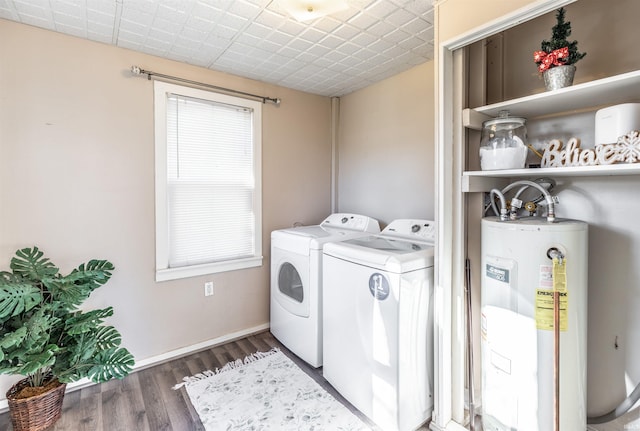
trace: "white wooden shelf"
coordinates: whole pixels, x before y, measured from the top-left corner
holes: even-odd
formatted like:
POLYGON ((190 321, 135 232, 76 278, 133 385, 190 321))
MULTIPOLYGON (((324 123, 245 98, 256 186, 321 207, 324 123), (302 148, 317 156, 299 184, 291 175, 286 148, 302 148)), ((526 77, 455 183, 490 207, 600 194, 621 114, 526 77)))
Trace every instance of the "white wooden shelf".
POLYGON ((620 164, 601 166, 589 166, 546 168, 539 168, 481 171, 467 171, 463 173, 462 184, 462 192, 473 192, 488 191, 492 188, 496 187, 501 188, 505 183, 505 179, 510 178, 565 177, 594 176, 610 176, 633 175, 640 175, 640 163, 634 164, 620 164))
POLYGON ((640 70, 575 85, 557 90, 545 92, 484 106, 474 108, 469 110, 481 115, 465 114, 465 122, 471 117, 470 124, 463 124, 467 127, 479 129, 481 125, 476 124, 479 119, 499 116, 500 111, 508 110, 510 115, 530 119, 547 115, 576 111, 601 106, 640 101, 640 70))

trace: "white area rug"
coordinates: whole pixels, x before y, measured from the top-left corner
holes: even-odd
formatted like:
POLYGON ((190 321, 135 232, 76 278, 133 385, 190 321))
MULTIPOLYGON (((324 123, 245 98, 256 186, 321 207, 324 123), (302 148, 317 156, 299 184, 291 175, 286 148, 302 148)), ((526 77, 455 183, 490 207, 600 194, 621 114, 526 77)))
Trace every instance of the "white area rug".
POLYGON ((185 378, 185 382, 175 386, 174 390, 184 385, 192 403, 206 429, 211 431, 228 430, 332 430, 371 430, 367 426, 282 353, 276 348, 268 352, 259 352, 242 360, 230 363, 222 368, 185 378))

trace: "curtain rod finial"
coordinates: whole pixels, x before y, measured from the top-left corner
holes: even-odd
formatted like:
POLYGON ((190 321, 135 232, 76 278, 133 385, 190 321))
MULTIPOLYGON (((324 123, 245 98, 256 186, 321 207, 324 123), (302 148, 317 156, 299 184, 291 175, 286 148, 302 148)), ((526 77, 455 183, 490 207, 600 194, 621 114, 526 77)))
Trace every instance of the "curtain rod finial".
POLYGON ((142 72, 141 68, 139 66, 135 66, 135 65, 131 67, 131 73, 135 75, 140 75, 142 72))

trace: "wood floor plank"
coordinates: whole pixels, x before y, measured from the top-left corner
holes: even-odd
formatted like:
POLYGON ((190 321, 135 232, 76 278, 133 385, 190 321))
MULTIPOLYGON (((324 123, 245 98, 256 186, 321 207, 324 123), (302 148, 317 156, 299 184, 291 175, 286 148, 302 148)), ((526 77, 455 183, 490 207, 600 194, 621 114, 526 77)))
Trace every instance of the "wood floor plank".
MULTIPOLYGON (((62 417, 52 431, 164 431, 205 431, 203 426, 189 399, 185 389, 173 390, 173 386, 185 377, 207 370, 213 371, 231 361, 243 358, 258 351, 266 352, 277 346, 321 386, 367 423, 371 424, 367 419, 337 393, 322 376, 322 368, 314 369, 292 353, 285 347, 267 330, 250 336, 166 362, 131 374, 122 380, 114 380, 98 385, 89 386, 66 394, 62 417)), ((11 431, 9 412, 0 414, 0 431, 11 431)), ((428 428, 419 428, 424 431, 428 428)))
POLYGON ((156 381, 154 377, 155 371, 152 367, 138 373, 141 387, 143 387, 142 396, 150 429, 154 431, 168 430, 172 430, 171 423, 168 412, 160 392, 162 388, 156 381))

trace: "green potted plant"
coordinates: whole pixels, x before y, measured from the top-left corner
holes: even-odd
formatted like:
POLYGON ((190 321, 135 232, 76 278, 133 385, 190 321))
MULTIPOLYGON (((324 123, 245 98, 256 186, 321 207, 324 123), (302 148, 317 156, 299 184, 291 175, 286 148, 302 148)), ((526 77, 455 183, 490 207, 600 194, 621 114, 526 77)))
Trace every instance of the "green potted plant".
POLYGON ((578 51, 577 45, 577 41, 569 41, 568 38, 571 34, 571 23, 565 20, 565 8, 559 8, 556 14, 556 24, 552 29, 552 35, 551 40, 543 40, 541 43, 541 51, 534 51, 534 61, 536 64, 539 72, 543 74, 544 79, 547 90, 553 90, 572 85, 576 68, 575 63, 583 58, 586 54, 578 51))
POLYGON ((59 418, 66 384, 86 377, 97 383, 104 382, 112 378, 122 378, 132 370, 135 360, 128 350, 120 346, 122 336, 115 328, 104 324, 104 320, 113 314, 113 307, 88 311, 80 310, 80 306, 94 290, 103 285, 110 279, 114 266, 106 260, 92 260, 82 264, 65 276, 59 273, 59 269, 36 247, 18 250, 10 263, 11 272, 0 271, 0 374, 14 374, 26 377, 8 390, 7 397, 14 430, 44 430, 59 418))

